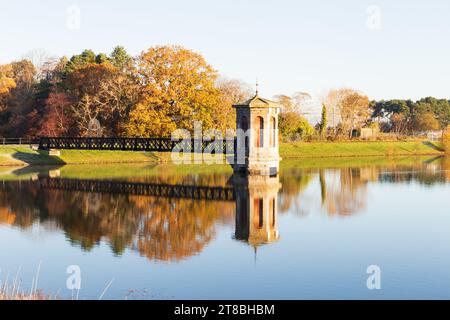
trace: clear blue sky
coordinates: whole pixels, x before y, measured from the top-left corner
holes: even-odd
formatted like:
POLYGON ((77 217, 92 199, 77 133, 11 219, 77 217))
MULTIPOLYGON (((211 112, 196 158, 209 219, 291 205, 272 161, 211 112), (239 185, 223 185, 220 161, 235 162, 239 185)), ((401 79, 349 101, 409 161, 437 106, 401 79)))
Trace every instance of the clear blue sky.
POLYGON ((261 94, 270 97, 278 93, 290 94, 296 91, 305 91, 318 96, 330 88, 348 86, 360 90, 373 99, 388 98, 418 98, 428 96, 450 98, 450 0, 415 1, 397 0, 343 0, 289 1, 239 0, 141 1, 137 0, 117 1, 96 0, 50 1, 0 0, 0 63, 5 63, 23 56, 32 49, 43 49, 54 55, 70 55, 89 48, 97 52, 110 52, 115 45, 124 45, 133 56, 153 45, 164 44, 180 44, 203 54, 210 63, 224 75, 253 83, 259 77, 261 94), (381 11, 381 29, 375 30, 367 27, 368 14, 366 9, 371 5, 377 5, 381 11), (66 10, 72 5, 80 9, 80 26, 72 30, 66 26, 72 21, 66 10))

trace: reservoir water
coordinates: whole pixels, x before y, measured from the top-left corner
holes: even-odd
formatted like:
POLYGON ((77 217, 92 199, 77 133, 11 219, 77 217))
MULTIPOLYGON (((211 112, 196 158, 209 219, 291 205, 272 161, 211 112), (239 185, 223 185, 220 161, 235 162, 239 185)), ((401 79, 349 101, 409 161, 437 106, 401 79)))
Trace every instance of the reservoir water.
POLYGON ((430 158, 289 160, 282 161, 279 177, 246 178, 232 175, 232 169, 225 165, 201 165, 179 166, 164 164, 0 168, 0 281, 19 279, 23 288, 31 288, 34 279, 38 278, 38 288, 47 293, 70 299, 74 293, 68 285, 70 265, 79 268, 81 279, 78 299, 96 299, 104 292, 104 299, 364 299, 427 298, 450 299, 450 159, 430 158), (380 271, 381 289, 369 290, 367 285, 369 266, 377 266, 380 271))

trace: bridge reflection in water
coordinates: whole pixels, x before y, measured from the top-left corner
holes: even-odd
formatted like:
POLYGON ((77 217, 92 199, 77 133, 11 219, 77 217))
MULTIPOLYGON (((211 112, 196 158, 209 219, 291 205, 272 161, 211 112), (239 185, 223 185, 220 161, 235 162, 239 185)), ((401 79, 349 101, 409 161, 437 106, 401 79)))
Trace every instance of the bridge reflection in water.
POLYGON ((0 203, 8 203, 11 213, 3 212, 11 218, 5 220, 25 228, 31 226, 37 217, 41 226, 57 227, 63 229, 73 244, 79 244, 84 250, 91 250, 101 239, 107 240, 116 254, 121 254, 126 247, 136 250, 150 259, 163 260, 180 260, 199 253, 214 237, 216 224, 222 222, 235 224, 234 239, 256 247, 278 240, 279 236, 277 228, 277 211, 278 195, 281 185, 278 177, 262 176, 251 176, 235 174, 225 179, 223 186, 197 186, 186 181, 181 184, 157 183, 94 179, 70 179, 58 177, 58 171, 52 171, 47 174, 41 174, 30 180, 9 182, 3 186, 0 198, 0 203))
POLYGON ((233 201, 235 197, 234 189, 229 187, 212 187, 189 185, 152 184, 148 183, 124 182, 119 181, 97 180, 63 179, 57 178, 40 178, 38 181, 40 187, 45 188, 89 192, 133 195, 174 198, 183 198, 201 200, 226 201, 233 201))
POLYGON ((262 176, 233 174, 229 181, 229 187, 220 187, 185 185, 178 185, 101 180, 87 180, 41 177, 32 183, 38 184, 40 188, 99 193, 120 194, 145 196, 213 201, 235 201, 235 239, 246 242, 255 247, 278 240, 279 236, 277 228, 277 207, 278 193, 281 188, 278 176, 262 176))

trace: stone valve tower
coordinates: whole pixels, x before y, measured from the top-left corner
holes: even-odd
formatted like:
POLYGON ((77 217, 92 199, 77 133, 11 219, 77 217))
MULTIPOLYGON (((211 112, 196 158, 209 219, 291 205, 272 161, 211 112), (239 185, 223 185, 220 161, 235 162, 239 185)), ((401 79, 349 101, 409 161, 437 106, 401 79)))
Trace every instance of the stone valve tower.
POLYGON ((235 172, 244 172, 253 175, 277 175, 279 170, 279 163, 281 159, 279 155, 278 128, 278 119, 280 111, 280 106, 275 102, 262 98, 258 94, 257 89, 255 96, 249 100, 241 104, 233 105, 236 110, 237 143, 233 166, 235 172))

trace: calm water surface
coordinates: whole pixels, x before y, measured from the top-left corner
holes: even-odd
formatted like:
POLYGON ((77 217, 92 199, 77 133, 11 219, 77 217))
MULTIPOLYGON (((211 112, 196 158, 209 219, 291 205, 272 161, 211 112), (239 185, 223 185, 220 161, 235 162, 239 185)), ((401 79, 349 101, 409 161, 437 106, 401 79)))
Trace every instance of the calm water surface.
POLYGON ((66 288, 67 266, 79 265, 82 276, 80 299, 97 298, 112 280, 104 298, 115 299, 299 299, 321 298, 332 299, 359 298, 363 299, 400 298, 450 298, 450 159, 371 159, 361 160, 283 161, 281 175, 276 178, 246 178, 233 176, 228 166, 180 166, 162 165, 66 166, 58 168, 0 168, 0 279, 13 278, 18 272, 24 288, 29 288, 40 264, 38 288, 68 299, 72 292, 66 288), (370 264, 381 267, 381 290, 367 290, 367 268, 370 264), (206 187, 201 190, 181 187, 206 187))

